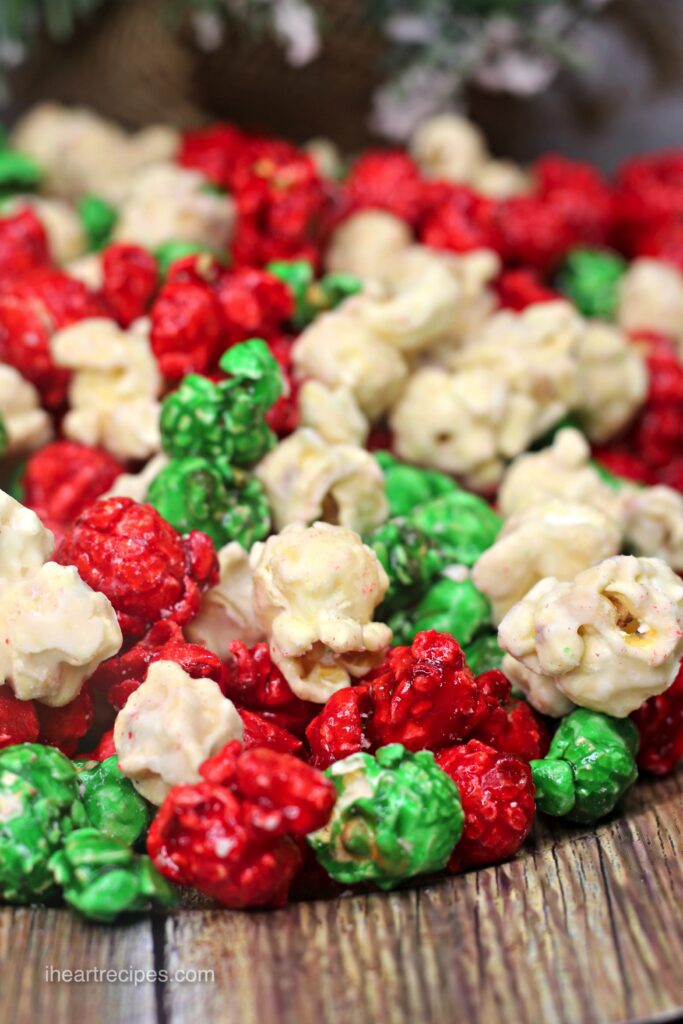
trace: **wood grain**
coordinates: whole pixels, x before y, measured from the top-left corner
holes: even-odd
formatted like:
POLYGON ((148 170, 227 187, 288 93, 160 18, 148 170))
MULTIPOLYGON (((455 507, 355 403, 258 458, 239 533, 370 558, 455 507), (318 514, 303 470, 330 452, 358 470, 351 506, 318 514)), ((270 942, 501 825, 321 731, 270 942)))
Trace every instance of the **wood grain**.
POLYGON ((637 786, 620 815, 595 830, 538 824, 524 852, 511 862, 455 878, 439 879, 399 892, 296 904, 276 912, 242 913, 187 907, 166 916, 139 917, 113 928, 84 924, 65 910, 6 908, 0 911, 0 1024, 28 1024, 47 1019, 58 1024, 84 1019, 102 1024, 203 1024, 207 1021, 253 1024, 448 1024, 462 1020, 472 1024, 614 1024, 633 1021, 675 1020, 683 1014, 683 772, 670 780, 637 786), (167 970, 169 982, 66 984, 46 981, 46 966, 63 969, 106 967, 167 970), (213 980, 193 984, 176 977, 177 971, 214 971, 213 980))

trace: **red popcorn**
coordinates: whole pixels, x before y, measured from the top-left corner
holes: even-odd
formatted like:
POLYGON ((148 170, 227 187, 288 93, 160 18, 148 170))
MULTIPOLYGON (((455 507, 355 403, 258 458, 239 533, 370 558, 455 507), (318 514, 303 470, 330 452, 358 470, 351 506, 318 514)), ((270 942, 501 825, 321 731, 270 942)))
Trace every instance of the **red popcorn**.
POLYGON ((477 677, 477 686, 487 705, 487 713, 475 728, 471 736, 501 753, 513 754, 527 761, 544 757, 550 745, 550 734, 542 719, 526 701, 512 697, 511 683, 500 670, 491 670, 477 677))
POLYGON ((49 266, 51 262, 47 234, 43 225, 32 209, 25 207, 16 213, 0 218, 0 277, 5 278, 18 276, 37 268, 49 266))
POLYGON ((640 736, 640 745, 637 758, 639 767, 643 770, 659 776, 669 775, 683 759, 683 663, 678 674, 671 686, 662 694, 650 698, 630 716, 637 726, 640 736))
POLYGON ((199 769, 205 781, 196 785, 176 786, 170 792, 152 824, 146 846, 158 869, 175 883, 193 886, 228 907, 276 906, 285 904, 291 882, 303 860, 296 840, 326 824, 335 801, 334 785, 317 771, 288 755, 261 748, 242 752, 239 742, 232 742, 199 769))
POLYGON ((683 220, 683 150, 671 150, 633 158, 622 165, 618 172, 616 198, 619 217, 626 241, 631 243, 638 251, 639 240, 643 233, 670 223, 683 220))
POLYGON ((284 283, 267 271, 249 267, 241 267, 220 277, 215 286, 215 293, 224 315, 226 327, 226 346, 241 342, 253 337, 261 337, 267 340, 281 329, 281 325, 290 319, 294 311, 294 302, 291 292, 284 283))
POLYGON ((182 138, 178 161, 183 166, 200 171, 212 183, 227 190, 231 189, 235 168, 249 141, 247 136, 230 124, 220 123, 204 128, 185 132, 182 138))
POLYGON ((400 150, 376 150, 367 152, 355 162, 343 186, 344 196, 351 210, 373 208, 387 211, 411 224, 416 224, 423 209, 423 194, 424 186, 417 166, 407 153, 400 150))
POLYGON ((504 271, 498 278, 495 285, 501 307, 517 311, 521 311, 530 305, 557 300, 560 296, 554 291, 546 286, 537 272, 532 269, 523 268, 504 271))
POLYGON ((418 229, 419 241, 432 247, 460 252, 467 252, 482 248, 488 248, 499 251, 501 244, 495 224, 496 202, 475 192, 467 186, 433 182, 425 185, 423 189, 423 208, 418 229))
POLYGON ((255 644, 252 648, 248 648, 240 641, 232 641, 229 646, 231 656, 227 663, 223 692, 241 709, 245 708, 258 712, 261 717, 296 735, 302 735, 306 726, 319 710, 319 705, 301 699, 294 694, 280 671, 273 662, 268 644, 264 642, 255 644))
POLYGON ((370 724, 374 710, 374 704, 370 687, 361 684, 356 686, 343 688, 331 696, 318 716, 313 719, 306 730, 306 735, 311 751, 311 763, 322 770, 328 767, 335 762, 360 751, 373 752, 374 745, 370 738, 370 724))
POLYGON ((657 483, 652 470, 637 454, 618 448, 613 449, 605 448, 594 448, 593 455, 596 460, 612 473, 618 476, 641 483, 652 484, 657 483))
POLYGON ((476 739, 442 751, 436 755, 437 764, 453 779, 458 788, 465 817, 463 834, 448 862, 448 869, 454 874, 470 867, 493 864, 511 857, 520 847, 532 827, 535 812, 534 789, 530 766, 520 758, 499 752, 476 739))
POLYGON ((22 743, 38 741, 39 725, 35 709, 35 701, 20 701, 8 685, 1 685, 0 690, 0 749, 22 743))
POLYGON ((138 245, 118 243, 107 247, 103 252, 101 258, 103 277, 101 292, 102 298, 121 327, 128 327, 133 321, 146 314, 156 290, 158 277, 156 261, 148 251, 138 245))
POLYGON ((182 537, 150 505, 138 504, 127 497, 113 497, 98 501, 83 513, 62 540, 55 554, 56 562, 75 565, 82 579, 94 589, 103 592, 113 604, 126 642, 139 638, 159 619, 169 619, 182 625, 190 621, 198 611, 203 591, 218 581, 218 562, 213 544, 205 534, 195 531, 182 537))
POLYGON ((106 731, 102 736, 94 749, 80 755, 85 760, 91 760, 102 761, 117 754, 114 742, 114 732, 113 728, 106 731))
POLYGON ((304 749, 302 741, 288 731, 262 715, 244 708, 238 710, 244 729, 242 741, 245 749, 264 748, 291 755, 300 758, 304 756, 304 749))
POLYGON ((499 251, 506 263, 527 265, 543 272, 549 271, 560 262, 565 253, 580 241, 568 223, 562 211, 552 203, 535 196, 516 196, 506 200, 499 205, 497 223, 500 236, 499 251))
POLYGON ((192 372, 201 373, 210 369, 226 348, 226 324, 220 304, 208 286, 191 281, 172 281, 163 287, 151 309, 151 325, 150 342, 162 374, 170 380, 175 381, 192 372))
POLYGON ((70 441, 63 440, 47 444, 28 459, 22 482, 24 504, 36 511, 45 525, 55 533, 57 540, 70 527, 78 516, 112 486, 113 482, 124 470, 124 466, 105 450, 70 441))
POLYGON ((79 742, 88 731, 92 723, 94 711, 92 699, 87 684, 75 699, 68 704, 60 707, 52 707, 33 701, 39 724, 38 742, 56 747, 67 756, 71 756, 76 752, 79 742))

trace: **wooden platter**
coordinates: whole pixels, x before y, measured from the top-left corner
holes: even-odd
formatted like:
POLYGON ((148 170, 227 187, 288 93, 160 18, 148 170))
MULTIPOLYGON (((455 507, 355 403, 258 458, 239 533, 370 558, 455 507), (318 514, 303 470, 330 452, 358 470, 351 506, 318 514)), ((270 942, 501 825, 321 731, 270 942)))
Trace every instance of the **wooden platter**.
POLYGON ((589 1024, 675 1020, 683 1017, 683 770, 671 779, 638 785, 619 814, 596 830, 539 824, 523 852, 512 862, 458 877, 441 879, 398 892, 296 904, 275 912, 240 913, 187 906, 165 916, 137 917, 115 927, 91 925, 62 909, 0 908, 0 1024, 76 1024, 331 1024, 589 1024), (59 982, 54 971, 97 969, 168 972, 169 981, 59 982), (192 971, 214 971, 213 980, 192 981, 192 971))

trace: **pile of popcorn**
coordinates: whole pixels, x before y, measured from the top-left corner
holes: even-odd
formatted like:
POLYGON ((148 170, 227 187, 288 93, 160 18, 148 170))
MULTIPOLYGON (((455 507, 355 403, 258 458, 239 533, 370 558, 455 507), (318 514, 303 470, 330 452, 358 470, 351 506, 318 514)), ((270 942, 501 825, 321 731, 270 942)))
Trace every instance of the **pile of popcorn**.
POLYGON ((683 151, 632 159, 608 182, 592 167, 551 155, 524 169, 491 158, 476 127, 450 114, 423 123, 407 151, 372 151, 348 163, 326 139, 302 148, 223 124, 184 133, 158 125, 130 135, 88 111, 47 104, 27 113, 0 148, 0 668, 0 900, 28 904, 57 897, 97 921, 175 900, 187 886, 231 908, 281 905, 289 899, 395 886, 421 875, 486 866, 516 854, 540 813, 589 825, 613 811, 641 772, 666 776, 683 758, 683 159, 683 151))

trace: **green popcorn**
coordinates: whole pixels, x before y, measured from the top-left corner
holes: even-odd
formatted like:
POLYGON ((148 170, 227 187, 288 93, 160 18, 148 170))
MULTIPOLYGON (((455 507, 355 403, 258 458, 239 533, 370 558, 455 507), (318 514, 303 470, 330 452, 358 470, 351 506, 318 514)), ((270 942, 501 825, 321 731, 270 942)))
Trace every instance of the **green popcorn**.
POLYGON ((79 771, 80 792, 87 817, 91 825, 100 832, 123 843, 133 845, 145 835, 153 815, 153 808, 137 791, 132 782, 119 770, 117 756, 112 756, 101 762, 80 762, 76 765, 79 771))
POLYGON ((235 469, 219 460, 213 463, 200 456, 172 460, 151 482, 146 498, 172 526, 182 533, 197 529, 207 533, 218 549, 232 540, 238 541, 248 551, 255 541, 266 538, 270 529, 270 513, 267 499, 260 483, 243 470, 235 469))
POLYGON ((413 611, 403 613, 388 621, 394 632, 394 643, 409 645, 417 633, 427 629, 451 634, 463 648, 483 628, 490 624, 490 606, 486 597, 477 589, 469 578, 459 580, 445 576, 430 587, 413 611))
POLYGON ((177 240, 173 240, 162 243, 154 251, 154 255, 157 262, 160 278, 165 279, 173 263, 188 256, 206 253, 218 260, 217 254, 209 247, 199 243, 177 240))
POLYGON ((8 196, 20 193, 32 192, 37 189, 42 178, 42 172, 39 166, 28 156, 10 148, 0 148, 0 195, 8 196))
POLYGON ((474 675, 477 676, 493 669, 500 669, 504 655, 504 653, 497 643, 497 632, 479 636, 463 648, 467 663, 474 675))
POLYGON ((68 833, 86 823, 85 810, 80 798, 77 771, 72 762, 55 748, 27 743, 6 748, 0 751, 0 898, 13 902, 25 903, 45 897, 53 889, 53 879, 49 867, 50 858, 60 846, 68 833))
POLYGON ((291 261, 274 261, 266 265, 266 270, 278 278, 290 288, 295 304, 295 311, 291 322, 296 329, 301 330, 310 323, 320 313, 333 309, 345 299, 359 292, 363 286, 361 280, 354 275, 347 273, 329 273, 316 282, 312 264, 304 259, 291 261))
POLYGON ((0 457, 4 456, 7 452, 9 445, 9 437, 5 421, 0 413, 0 457))
POLYGON ((249 404, 262 415, 277 401, 283 390, 282 378, 278 364, 264 339, 254 338, 229 348, 218 361, 221 369, 231 376, 230 386, 233 399, 237 390, 249 398, 249 404))
POLYGON ((440 555, 431 545, 423 532, 402 520, 391 520, 379 527, 366 539, 366 543, 373 548, 389 579, 389 587, 378 614, 381 620, 399 610, 415 603, 424 592, 443 566, 440 555))
POLYGON ((464 818, 457 786, 437 765, 431 752, 411 753, 398 743, 379 748, 375 756, 359 752, 333 764, 325 773, 336 786, 338 798, 329 822, 325 827, 307 837, 318 860, 332 878, 344 884, 372 882, 384 889, 390 889, 413 876, 443 870, 462 832, 464 818))
POLYGON ((390 517, 409 516, 420 506, 433 499, 458 490, 457 486, 451 478, 437 471, 420 469, 400 461, 387 451, 376 451, 375 457, 383 471, 385 479, 385 490, 388 503, 390 517))
POLYGON ((574 304, 584 316, 605 319, 613 319, 618 299, 619 285, 627 267, 626 261, 615 252, 591 248, 576 248, 569 253, 557 279, 557 286, 574 304))
POLYGON ((638 730, 630 718, 616 719, 601 713, 579 708, 572 712, 563 719, 554 737, 546 758, 531 762, 538 809, 548 814, 565 816, 570 820, 586 824, 594 822, 610 813, 637 778, 636 756, 639 742, 638 730))
POLYGON ((211 460, 221 458, 229 462, 234 454, 234 447, 228 413, 228 405, 224 388, 204 376, 189 373, 182 381, 177 390, 164 399, 160 419, 160 426, 163 450, 173 459, 182 459, 189 456, 203 456, 211 460))
POLYGON ((109 242, 118 217, 116 209, 98 195, 86 195, 79 200, 77 210, 88 239, 89 251, 97 251, 106 246, 109 242))
POLYGON ((472 566, 483 553, 494 543, 502 525, 502 520, 483 499, 463 490, 454 490, 419 506, 409 518, 410 522, 422 530, 441 554, 445 564, 472 566))
POLYGON ((95 829, 84 827, 71 832, 61 849, 51 857, 50 866, 54 879, 62 888, 64 900, 89 919, 111 923, 120 913, 146 909, 151 902, 169 907, 176 902, 175 890, 157 870, 148 856, 135 854, 126 844, 95 829))

